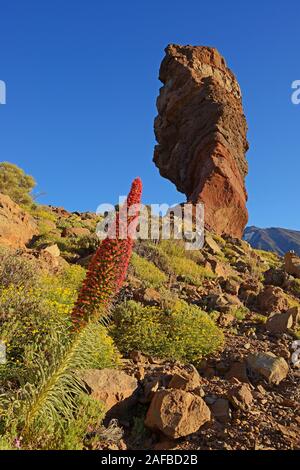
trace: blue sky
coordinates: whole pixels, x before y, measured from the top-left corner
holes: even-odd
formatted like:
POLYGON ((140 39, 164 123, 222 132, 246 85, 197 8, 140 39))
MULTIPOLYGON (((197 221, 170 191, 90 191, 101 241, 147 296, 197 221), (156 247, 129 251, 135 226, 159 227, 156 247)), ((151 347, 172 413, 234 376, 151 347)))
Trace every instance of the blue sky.
POLYGON ((126 193, 132 179, 139 174, 144 181, 144 201, 148 203, 179 203, 185 199, 168 180, 161 178, 152 160, 154 143, 153 120, 156 114, 155 102, 160 84, 157 77, 165 46, 169 43, 215 46, 223 54, 240 82, 249 129, 249 174, 247 178, 249 222, 262 227, 275 226, 300 229, 299 211, 300 189, 299 179, 300 167, 300 107, 291 103, 291 83, 300 79, 299 54, 300 35, 299 20, 299 3, 295 1, 254 0, 250 2, 215 0, 211 2, 196 0, 110 0, 1 0, 0 5, 1 22, 0 35, 1 54, 0 77, 7 85, 7 104, 0 107, 0 145, 1 159, 16 163, 35 177, 38 183, 37 191, 45 193, 40 199, 42 203, 63 206, 70 210, 94 210, 101 202, 113 202, 126 193))

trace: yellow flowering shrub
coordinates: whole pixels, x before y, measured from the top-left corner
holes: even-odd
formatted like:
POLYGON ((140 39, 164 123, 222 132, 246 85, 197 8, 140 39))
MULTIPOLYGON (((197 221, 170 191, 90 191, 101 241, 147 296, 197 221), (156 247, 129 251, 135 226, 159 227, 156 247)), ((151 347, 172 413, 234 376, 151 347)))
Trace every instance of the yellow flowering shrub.
MULTIPOLYGON (((166 273, 179 277, 184 281, 196 285, 196 286, 201 285, 204 279, 216 277, 212 270, 204 267, 200 264, 202 257, 200 250, 189 251, 185 249, 185 243, 181 240, 161 240, 158 245, 150 244, 146 246, 146 251, 156 265, 166 273)), ((143 261, 150 262, 143 259, 143 261)))
POLYGON ((158 287, 167 281, 167 277, 165 273, 164 273, 151 262, 135 253, 133 253, 131 259, 131 265, 133 268, 135 275, 147 286, 158 287))
MULTIPOLYGON (((78 289, 85 275, 85 270, 79 266, 69 266, 60 274, 56 276, 48 274, 41 276, 38 284, 31 287, 10 284, 8 287, 0 288, 0 310, 2 325, 0 322, 0 339, 5 343, 8 362, 6 366, 6 370, 16 367, 29 367, 36 352, 40 353, 51 354, 51 348, 49 344, 49 338, 59 334, 61 340, 68 340, 71 329, 71 319, 70 314, 77 296, 78 289)), ((106 329, 99 324, 95 337, 97 341, 97 357, 93 358, 96 367, 114 367, 118 362, 119 356, 112 339, 108 334, 106 329)), ((1 367, 0 374, 4 372, 5 368, 1 367)))
POLYGON ((216 277, 214 273, 209 269, 199 265, 191 259, 174 256, 170 258, 170 265, 174 272, 178 277, 181 277, 184 281, 188 282, 197 286, 202 284, 203 279, 212 278, 216 277))
POLYGON ((44 301, 50 311, 55 311, 60 315, 66 315, 70 314, 77 296, 78 290, 85 276, 85 270, 80 266, 74 266, 76 265, 67 267, 59 276, 47 275, 42 276, 39 289, 40 294, 43 295, 44 301))
POLYGON ((188 362, 197 363, 202 357, 214 352, 222 347, 224 340, 223 333, 209 317, 206 313, 200 310, 197 306, 189 305, 183 301, 177 301, 171 309, 161 309, 157 307, 144 306, 134 301, 130 301, 120 304, 115 310, 114 323, 110 329, 112 335, 120 351, 128 353, 133 350, 139 350, 146 354, 157 356, 163 358, 174 359, 188 362))

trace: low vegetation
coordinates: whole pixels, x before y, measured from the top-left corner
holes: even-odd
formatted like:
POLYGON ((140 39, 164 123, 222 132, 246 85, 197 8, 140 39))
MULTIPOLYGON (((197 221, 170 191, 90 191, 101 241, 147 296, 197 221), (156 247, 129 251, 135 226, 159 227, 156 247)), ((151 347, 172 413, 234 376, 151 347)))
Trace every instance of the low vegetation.
POLYGON ((189 305, 183 301, 179 301, 169 309, 163 309, 145 306, 133 301, 128 301, 118 306, 115 312, 114 322, 110 330, 115 341, 121 352, 129 352, 135 350, 139 350, 146 354, 162 358, 174 359, 197 364, 202 357, 217 351, 223 344, 223 334, 207 314, 201 311, 198 307, 189 305))
POLYGON ((36 183, 33 177, 27 174, 20 168, 16 165, 8 162, 0 162, 0 193, 7 195, 15 202, 20 205, 25 207, 29 207, 33 202, 32 191, 35 187, 36 183))
POLYGON ((133 253, 131 260, 131 265, 133 269, 135 276, 139 278, 143 282, 145 286, 153 287, 155 288, 160 286, 168 280, 166 274, 156 267, 154 263, 146 259, 141 257, 137 254, 133 253))
MULTIPOLYGON (((274 267, 276 276, 285 278, 282 260, 275 254, 250 249, 246 243, 211 235, 218 245, 195 251, 186 251, 183 240, 140 241, 136 245, 136 251, 132 254, 133 240, 106 240, 100 244, 94 233, 75 229, 95 227, 97 218, 47 207, 34 203, 31 194, 33 182, 24 176, 24 184, 18 189, 3 185, 8 174, 11 185, 20 175, 16 168, 2 165, 0 169, 0 187, 34 217, 39 226, 39 235, 34 237, 28 249, 16 250, 0 248, 0 343, 6 347, 6 362, 0 365, 0 449, 100 449, 105 439, 114 444, 122 438, 122 431, 114 422, 105 428, 102 422, 105 415, 104 405, 89 396, 80 374, 81 369, 121 368, 132 351, 139 351, 147 356, 199 366, 222 354, 226 338, 240 340, 241 335, 246 334, 250 344, 252 338, 267 333, 265 325, 269 318, 259 306, 258 296, 264 292, 267 277, 264 273, 274 267), (41 259, 45 248, 57 244, 60 254, 59 263, 49 266, 41 259), (87 270, 76 263, 89 259, 93 256, 87 270), (124 287, 120 292, 129 264, 130 274, 124 287)), ((287 287, 275 291, 290 307, 299 306, 300 280, 289 276, 287 287)), ((143 410, 132 418, 134 446, 143 441, 148 432, 144 425, 144 415, 148 406, 139 404, 143 410)), ((129 196, 130 205, 139 201, 141 190, 140 181, 136 180, 129 196)), ((295 326, 292 333, 297 339, 300 333, 299 328, 295 326)))

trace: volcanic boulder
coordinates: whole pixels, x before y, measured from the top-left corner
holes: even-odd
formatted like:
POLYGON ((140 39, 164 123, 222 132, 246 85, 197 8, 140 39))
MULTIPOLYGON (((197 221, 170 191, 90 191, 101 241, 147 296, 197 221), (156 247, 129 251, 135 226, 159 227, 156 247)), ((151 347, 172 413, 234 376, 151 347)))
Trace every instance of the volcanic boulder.
POLYGON ((2 245, 13 248, 24 248, 27 243, 38 233, 38 228, 34 218, 13 201, 11 199, 8 195, 0 194, 0 245, 2 245))
POLYGON ((172 181, 180 192, 185 193, 188 201, 194 203, 203 202, 205 206, 205 221, 207 228, 215 230, 219 234, 226 233, 235 237, 241 237, 249 216, 246 207, 247 195, 244 182, 248 169, 245 154, 248 149, 248 143, 246 138, 247 126, 243 111, 240 88, 235 77, 226 65, 225 61, 216 49, 207 47, 182 46, 171 44, 165 49, 166 55, 161 64, 159 78, 163 84, 157 102, 158 115, 154 125, 157 142, 154 153, 154 161, 162 176, 172 181))

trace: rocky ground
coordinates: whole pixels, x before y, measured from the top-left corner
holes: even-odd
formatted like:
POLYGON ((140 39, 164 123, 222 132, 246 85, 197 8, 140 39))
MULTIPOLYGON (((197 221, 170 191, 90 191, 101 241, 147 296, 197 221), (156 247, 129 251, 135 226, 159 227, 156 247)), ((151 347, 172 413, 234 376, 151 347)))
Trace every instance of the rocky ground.
MULTIPOLYGON (((85 381, 93 396, 106 402, 108 412, 106 419, 110 437, 105 437, 102 448, 123 449, 225 449, 229 450, 268 449, 300 449, 300 369, 295 360, 293 345, 300 337, 300 259, 291 252, 284 259, 274 254, 252 249, 248 243, 229 237, 220 237, 206 232, 206 244, 194 259, 196 264, 214 274, 198 283, 189 277, 166 269, 157 253, 157 246, 148 242, 138 242, 135 247, 136 255, 152 263, 165 272, 166 280, 163 287, 171 297, 175 296, 199 307, 210 315, 224 332, 225 342, 224 349, 194 365, 152 357, 139 351, 129 351, 124 355, 120 370, 106 369, 86 372, 85 381)), ((94 234, 97 218, 94 214, 69 213, 63 209, 47 208, 29 216, 5 197, 0 206, 0 234, 0 243, 15 250, 18 256, 36 259, 45 270, 59 271, 67 262, 86 266, 97 245, 94 234)), ((163 301, 161 290, 145 283, 132 265, 125 285, 116 302, 126 299, 134 299, 144 305, 160 305, 163 301)))
MULTIPOLYGON (((209 263, 213 270, 220 275, 198 287, 176 280, 168 286, 170 291, 210 312, 225 332, 225 347, 221 352, 205 359, 196 367, 145 356, 138 351, 133 351, 123 362, 123 372, 136 380, 128 394, 136 400, 130 404, 129 418, 123 410, 115 413, 124 431, 124 436, 121 445, 113 443, 112 448, 231 450, 300 449, 300 369, 291 360, 299 333, 300 313, 298 291, 299 259, 292 254, 287 255, 285 261, 271 254, 253 251, 247 243, 229 238, 221 250, 217 241, 207 233, 206 246, 202 251, 204 264, 209 263), (225 251, 228 256, 238 252, 238 257, 233 256, 230 263, 220 256, 225 251)), ((153 289, 143 289, 136 278, 129 276, 124 296, 136 298, 145 304, 159 304, 159 293, 153 289)), ((111 413, 118 409, 117 398, 111 413)), ((136 251, 145 254, 141 245, 136 251)), ((103 387, 98 385, 96 394, 103 387)), ((90 388, 93 394, 93 382, 90 388)))
MULTIPOLYGON (((251 369, 247 369, 247 359, 251 354, 255 355, 258 349, 277 352, 277 345, 265 335, 260 335, 260 339, 245 343, 245 336, 240 336, 228 336, 226 347, 220 356, 204 362, 198 373, 193 369, 177 364, 144 358, 138 364, 133 361, 126 363, 125 370, 136 377, 144 376, 141 384, 139 402, 143 403, 149 401, 149 388, 153 392, 174 387, 174 378, 185 377, 187 380, 178 380, 178 387, 182 388, 184 395, 188 389, 194 394, 203 398, 210 411, 209 420, 197 431, 187 436, 182 436, 176 440, 172 438, 170 430, 166 432, 166 424, 172 428, 167 415, 153 425, 160 426, 163 432, 147 433, 144 441, 132 436, 129 423, 124 422, 125 428, 129 435, 128 442, 129 448, 180 449, 217 450, 215 449, 234 450, 299 449, 300 402, 299 371, 290 370, 277 386, 261 376, 251 377, 251 369)), ((179 428, 182 433, 188 432, 195 412, 196 420, 197 411, 189 409, 180 426, 173 423, 175 428, 179 428)), ((162 408, 156 404, 149 412, 156 416, 156 413, 162 413, 162 408)), ((289 345, 289 339, 285 338, 281 344, 289 345)), ((256 356, 257 362, 261 356, 256 356)), ((283 376, 286 372, 282 371, 283 376)))
MULTIPOLYGON (((226 334, 226 348, 218 356, 204 360, 198 370, 192 366, 146 357, 137 352, 132 353, 130 358, 124 361, 123 371, 127 374, 127 378, 122 377, 123 385, 127 383, 128 377, 137 379, 125 393, 135 397, 128 410, 119 410, 117 393, 108 420, 116 416, 124 432, 123 439, 117 443, 111 442, 107 448, 116 449, 148 449, 243 450, 282 450, 299 449, 300 443, 300 371, 289 366, 291 339, 288 334, 280 338, 271 337, 265 332, 260 330, 255 337, 248 338, 247 332, 253 329, 254 323, 250 321, 236 335, 226 334), (166 404, 156 399, 160 393, 165 394, 166 404), (197 400, 203 400, 207 407, 197 406, 197 400), (278 360, 284 354, 288 361, 278 360)), ((103 393, 103 386, 98 383, 94 391, 103 393)), ((106 390, 113 394, 111 382, 106 390)), ((93 382, 89 382, 90 388, 93 392, 93 382)))

